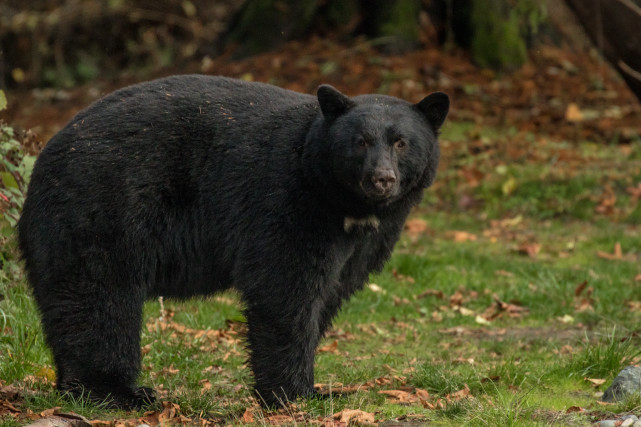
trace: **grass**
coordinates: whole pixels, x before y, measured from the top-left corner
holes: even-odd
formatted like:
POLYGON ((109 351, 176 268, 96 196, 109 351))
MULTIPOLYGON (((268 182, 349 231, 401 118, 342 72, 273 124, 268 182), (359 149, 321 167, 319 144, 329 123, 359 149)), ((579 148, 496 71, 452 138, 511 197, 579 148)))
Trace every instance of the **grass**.
MULTIPOLYGON (((375 414, 376 419, 445 425, 495 426, 584 425, 613 414, 640 411, 639 397, 605 407, 598 404, 594 393, 604 390, 624 366, 641 363, 640 342, 637 330, 641 317, 640 298, 641 276, 640 201, 628 190, 641 182, 641 141, 625 146, 572 143, 490 128, 479 136, 484 148, 471 153, 465 137, 478 132, 472 124, 449 124, 444 133, 444 161, 436 184, 410 218, 422 229, 404 234, 385 270, 343 308, 316 359, 316 382, 332 385, 331 398, 302 400, 296 407, 276 413, 253 412, 256 425, 274 422, 279 415, 282 422, 297 424, 325 419, 346 408, 375 414), (379 392, 396 390, 410 400, 404 402, 379 392), (346 386, 361 386, 361 390, 342 393, 346 386), (606 380, 598 387, 585 378, 606 380), (421 389, 430 397, 420 400, 421 389)), ((141 383, 154 387, 163 400, 179 405, 182 416, 219 423, 243 424, 252 405, 251 383, 242 336, 243 325, 237 296, 231 292, 202 300, 150 302, 146 304, 141 383)), ((143 413, 115 412, 87 402, 68 402, 54 392, 51 357, 45 346, 32 299, 14 260, 5 263, 0 282, 0 384, 18 386, 22 397, 14 401, 22 415, 14 416, 1 411, 0 426, 26 425, 25 411, 40 412, 56 406, 99 420, 141 419, 143 413)), ((3 250, 8 261, 16 254, 10 239, 3 250)), ((165 409, 159 404, 152 409, 160 413, 165 409)))

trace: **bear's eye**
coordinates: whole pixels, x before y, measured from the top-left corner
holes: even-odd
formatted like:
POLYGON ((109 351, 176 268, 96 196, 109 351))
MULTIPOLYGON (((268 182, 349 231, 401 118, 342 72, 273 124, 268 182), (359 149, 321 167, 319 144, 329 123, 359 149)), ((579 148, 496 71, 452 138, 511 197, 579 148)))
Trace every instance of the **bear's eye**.
POLYGON ((368 146, 368 142, 362 137, 358 137, 356 140, 357 145, 361 147, 366 147, 368 146))
POLYGON ((404 140, 400 139, 394 142, 394 147, 397 149, 402 149, 406 147, 407 145, 407 144, 404 140))

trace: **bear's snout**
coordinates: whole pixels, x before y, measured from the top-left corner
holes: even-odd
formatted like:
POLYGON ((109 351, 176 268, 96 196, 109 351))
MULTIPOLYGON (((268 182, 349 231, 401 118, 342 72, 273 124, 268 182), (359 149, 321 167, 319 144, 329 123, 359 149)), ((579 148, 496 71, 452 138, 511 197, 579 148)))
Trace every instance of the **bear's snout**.
POLYGON ((396 180, 396 175, 392 169, 388 168, 384 169, 376 169, 371 177, 371 181, 374 186, 375 191, 380 194, 386 196, 390 194, 393 190, 395 186, 396 180))

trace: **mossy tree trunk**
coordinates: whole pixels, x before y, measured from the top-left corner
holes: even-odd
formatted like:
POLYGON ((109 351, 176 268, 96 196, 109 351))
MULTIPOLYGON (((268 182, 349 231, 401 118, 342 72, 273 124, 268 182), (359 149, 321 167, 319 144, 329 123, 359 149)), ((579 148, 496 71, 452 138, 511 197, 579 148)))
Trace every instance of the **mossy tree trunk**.
POLYGON ((527 48, 532 42, 545 19, 545 7, 539 0, 433 0, 430 7, 430 18, 440 23, 440 27, 445 36, 441 38, 443 42, 455 44, 469 50, 475 62, 484 67, 499 69, 510 69, 521 66, 527 59, 527 48))
POLYGON ((449 39, 470 50, 475 61, 481 66, 499 69, 509 69, 521 66, 527 60, 527 47, 545 18, 544 4, 537 0, 310 0, 247 0, 237 16, 227 40, 239 45, 243 54, 251 54, 271 49, 288 40, 303 37, 312 32, 332 37, 339 37, 365 34, 372 42, 394 50, 402 50, 418 46, 421 39, 421 12, 437 28, 445 29, 452 35, 449 39))
POLYGON ((244 7, 238 13, 227 37, 226 44, 238 44, 242 54, 251 54, 271 49, 286 41, 303 37, 314 31, 333 37, 352 36, 358 34, 365 34, 382 44, 391 45, 395 48, 414 47, 419 43, 419 17, 422 1, 416 0, 246 0, 244 7))

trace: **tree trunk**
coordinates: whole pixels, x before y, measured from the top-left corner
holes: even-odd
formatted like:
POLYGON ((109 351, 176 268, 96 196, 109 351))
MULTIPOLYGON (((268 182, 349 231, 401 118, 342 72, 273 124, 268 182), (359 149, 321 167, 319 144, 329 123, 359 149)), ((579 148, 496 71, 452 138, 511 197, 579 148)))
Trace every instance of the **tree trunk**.
POLYGON ((399 0, 392 2, 388 0, 246 0, 230 26, 229 33, 222 44, 236 44, 240 48, 237 54, 248 55, 272 49, 289 40, 300 39, 313 32, 326 36, 339 37, 350 36, 361 33, 373 39, 378 39, 377 43, 396 50, 418 46, 419 38, 419 16, 421 9, 421 0, 399 0))
POLYGON ((628 86, 641 102, 641 38, 640 34, 641 22, 641 8, 630 0, 566 0, 566 2, 573 11, 589 37, 606 58, 617 70, 623 78, 628 86))

